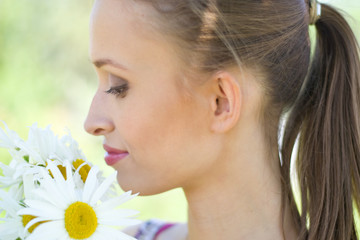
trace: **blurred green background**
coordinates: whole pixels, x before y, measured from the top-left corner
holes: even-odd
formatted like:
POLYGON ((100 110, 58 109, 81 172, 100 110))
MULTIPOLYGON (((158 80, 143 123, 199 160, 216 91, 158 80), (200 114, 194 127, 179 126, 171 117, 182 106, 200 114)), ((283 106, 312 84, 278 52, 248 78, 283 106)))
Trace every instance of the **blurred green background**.
MULTIPOLYGON (((36 121, 42 127, 51 124, 54 131, 59 134, 64 134, 64 128, 68 127, 71 131, 73 136, 79 143, 89 160, 101 166, 107 174, 112 170, 104 164, 103 158, 104 152, 101 147, 102 139, 88 135, 83 129, 83 122, 97 85, 97 80, 88 57, 88 22, 92 1, 60 0, 0 0, 0 120, 4 120, 10 128, 18 132, 23 138, 27 138, 28 127, 36 121)), ((158 218, 173 221, 186 221, 186 203, 181 190, 177 189, 160 195, 148 197, 138 197, 125 206, 141 211, 139 219, 158 218)), ((360 4, 358 0, 334 0, 330 3, 348 12, 350 21, 356 33, 360 38, 360 4)), ((10 160, 6 151, 0 148, 0 161, 6 162, 10 160)))

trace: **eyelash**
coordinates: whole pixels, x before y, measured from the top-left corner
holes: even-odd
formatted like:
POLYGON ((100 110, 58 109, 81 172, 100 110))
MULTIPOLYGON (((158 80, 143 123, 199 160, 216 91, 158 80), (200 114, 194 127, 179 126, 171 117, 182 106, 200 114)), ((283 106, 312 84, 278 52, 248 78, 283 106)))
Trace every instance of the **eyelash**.
POLYGON ((126 95, 129 88, 128 84, 127 83, 119 86, 111 87, 109 90, 105 91, 105 93, 110 94, 112 94, 116 96, 117 97, 119 97, 124 98, 126 95))

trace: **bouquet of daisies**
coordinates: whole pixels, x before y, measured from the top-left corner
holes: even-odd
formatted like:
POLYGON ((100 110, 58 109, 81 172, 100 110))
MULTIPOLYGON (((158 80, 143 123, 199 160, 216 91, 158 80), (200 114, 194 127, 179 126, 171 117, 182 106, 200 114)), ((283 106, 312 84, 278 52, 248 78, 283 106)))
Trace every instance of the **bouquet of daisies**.
POLYGON ((22 139, 4 123, 4 129, 0 128, 0 147, 7 149, 13 160, 7 165, 0 162, 0 167, 2 171, 0 175, 0 240, 55 240, 90 239, 103 240, 115 239, 122 240, 135 239, 119 231, 121 227, 137 224, 138 220, 130 218, 138 211, 117 208, 119 205, 135 197, 130 191, 119 196, 115 194, 114 185, 116 177, 116 172, 105 179, 98 167, 88 162, 76 142, 69 133, 61 138, 55 135, 48 127, 40 130, 35 123, 30 129, 27 141, 22 139))

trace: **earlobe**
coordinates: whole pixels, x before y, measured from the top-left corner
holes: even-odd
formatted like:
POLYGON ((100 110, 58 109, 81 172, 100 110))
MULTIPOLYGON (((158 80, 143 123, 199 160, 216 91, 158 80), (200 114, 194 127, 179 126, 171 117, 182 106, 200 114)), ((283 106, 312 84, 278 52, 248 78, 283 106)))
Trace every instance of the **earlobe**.
POLYGON ((235 126, 238 120, 240 115, 241 101, 241 96, 240 87, 238 82, 236 78, 231 74, 227 72, 221 72, 215 75, 216 79, 213 78, 214 84, 216 84, 215 91, 215 99, 212 99, 213 119, 212 125, 211 127, 213 132, 224 132, 228 131, 235 126))

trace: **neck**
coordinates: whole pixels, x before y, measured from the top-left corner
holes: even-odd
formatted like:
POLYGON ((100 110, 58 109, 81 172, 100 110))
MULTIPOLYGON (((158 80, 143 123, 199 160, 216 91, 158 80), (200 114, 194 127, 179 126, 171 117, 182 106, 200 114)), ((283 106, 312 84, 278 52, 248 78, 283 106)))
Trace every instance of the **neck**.
POLYGON ((249 139, 246 139, 246 144, 239 144, 236 151, 226 150, 226 155, 222 154, 219 164, 215 164, 213 170, 209 175, 190 187, 184 188, 184 192, 188 202, 188 222, 189 240, 196 240, 205 239, 210 240, 227 239, 231 240, 248 239, 254 240, 259 239, 296 239, 292 225, 292 221, 289 212, 285 212, 285 218, 284 223, 289 223, 283 226, 282 222, 283 216, 281 210, 281 191, 280 176, 278 164, 275 159, 270 159, 264 148, 255 140, 253 145, 249 144, 249 139))

